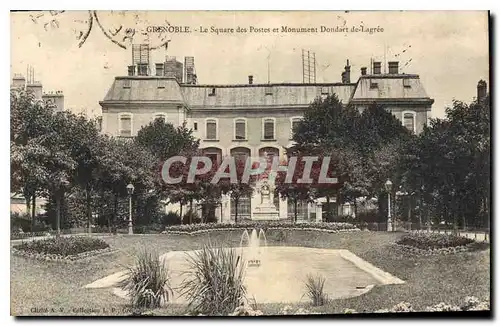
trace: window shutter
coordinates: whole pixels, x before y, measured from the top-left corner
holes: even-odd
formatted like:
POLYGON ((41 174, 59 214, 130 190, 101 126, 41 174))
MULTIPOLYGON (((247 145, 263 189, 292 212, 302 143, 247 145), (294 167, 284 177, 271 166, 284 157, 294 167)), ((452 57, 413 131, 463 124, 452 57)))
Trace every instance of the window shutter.
POLYGON ((266 120, 264 124, 264 139, 274 139, 274 121, 270 120, 266 120))
POLYGON ((207 139, 214 140, 216 140, 217 136, 217 127, 216 122, 212 121, 208 121, 206 126, 207 132, 207 139))
POLYGON ((246 125, 244 121, 237 121, 235 124, 235 139, 238 140, 242 140, 246 139, 246 135, 245 125, 246 125))

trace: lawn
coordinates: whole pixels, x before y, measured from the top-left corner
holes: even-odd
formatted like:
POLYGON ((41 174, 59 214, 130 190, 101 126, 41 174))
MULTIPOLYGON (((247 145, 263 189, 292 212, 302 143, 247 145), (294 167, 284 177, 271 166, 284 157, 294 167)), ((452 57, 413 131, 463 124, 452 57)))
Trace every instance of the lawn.
MULTIPOLYGON (((290 231, 284 232, 268 231, 268 245, 281 245, 339 249, 347 249, 365 260, 405 281, 404 285, 393 285, 377 286, 368 293, 354 298, 335 300, 324 306, 315 308, 301 305, 309 310, 332 313, 342 313, 346 307, 360 312, 388 308, 402 301, 409 301, 414 309, 418 310, 443 301, 450 304, 460 304, 466 296, 477 296, 481 301, 490 299, 490 250, 471 252, 464 252, 446 256, 414 256, 404 255, 393 249, 392 245, 403 233, 369 232, 360 232, 333 234, 310 231, 290 231)), ((229 246, 239 246, 241 231, 218 231, 213 233, 194 236, 184 235, 139 235, 129 236, 123 235, 104 237, 105 241, 118 251, 86 261, 69 264, 31 260, 11 255, 11 314, 16 316, 25 315, 122 315, 130 313, 128 302, 112 294, 110 289, 84 289, 83 286, 115 272, 120 271, 133 263, 135 254, 145 247, 154 248, 161 253, 174 250, 186 250, 199 249, 203 243, 209 240, 213 243, 223 243, 229 246)), ((184 315, 186 306, 170 306, 154 311, 155 315, 184 315)), ((266 314, 276 313, 285 305, 281 304, 256 304, 266 314)))

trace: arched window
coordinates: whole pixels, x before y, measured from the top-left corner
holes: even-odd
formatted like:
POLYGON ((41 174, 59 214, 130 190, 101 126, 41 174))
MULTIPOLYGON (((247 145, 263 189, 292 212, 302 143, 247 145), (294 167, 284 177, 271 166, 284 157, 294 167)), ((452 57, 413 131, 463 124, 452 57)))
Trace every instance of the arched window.
POLYGON ((234 140, 246 140, 247 138, 247 122, 245 118, 237 118, 235 119, 234 120, 234 140))
POLYGON ((414 133, 416 132, 415 127, 415 112, 410 111, 406 111, 404 112, 403 113, 403 125, 409 130, 414 133))
POLYGON ((132 119, 133 117, 131 113, 121 113, 119 116, 119 136, 124 137, 131 137, 133 132, 132 128, 133 124, 132 123, 132 119))
POLYGON ((218 131, 217 120, 215 119, 206 119, 206 139, 209 140, 218 140, 218 131))

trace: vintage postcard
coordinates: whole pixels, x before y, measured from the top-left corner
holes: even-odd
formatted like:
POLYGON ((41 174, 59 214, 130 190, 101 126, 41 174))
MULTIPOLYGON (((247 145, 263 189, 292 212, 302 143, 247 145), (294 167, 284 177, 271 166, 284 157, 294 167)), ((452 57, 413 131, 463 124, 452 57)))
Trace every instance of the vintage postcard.
POLYGON ((377 315, 414 316, 446 314, 491 317, 490 294, 491 143, 489 42, 490 20, 488 11, 55 11, 11 12, 10 138, 11 316, 272 316, 320 315, 365 317, 377 315))

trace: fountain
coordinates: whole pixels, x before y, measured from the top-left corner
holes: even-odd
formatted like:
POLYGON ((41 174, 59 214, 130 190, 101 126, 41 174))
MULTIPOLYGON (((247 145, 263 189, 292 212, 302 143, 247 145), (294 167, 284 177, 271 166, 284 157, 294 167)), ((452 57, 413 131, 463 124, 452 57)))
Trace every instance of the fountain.
POLYGON ((248 230, 244 230, 240 242, 240 247, 246 254, 249 258, 247 261, 247 267, 256 267, 260 266, 261 262, 260 258, 261 254, 261 247, 267 247, 267 241, 264 230, 260 229, 258 233, 254 228, 249 236, 248 230), (261 246, 261 242, 263 239, 263 246, 261 246), (245 239, 246 241, 246 247, 245 244, 245 239))

